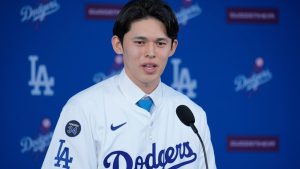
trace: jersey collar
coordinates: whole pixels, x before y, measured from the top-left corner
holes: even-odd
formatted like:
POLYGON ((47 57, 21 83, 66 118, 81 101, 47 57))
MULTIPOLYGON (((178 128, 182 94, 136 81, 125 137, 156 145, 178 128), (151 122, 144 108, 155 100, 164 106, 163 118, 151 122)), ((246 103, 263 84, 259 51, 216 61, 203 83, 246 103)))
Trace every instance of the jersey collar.
POLYGON ((119 75, 118 80, 118 85, 122 93, 130 103, 134 104, 142 98, 142 97, 149 96, 152 98, 154 104, 154 108, 159 106, 161 98, 162 98, 163 91, 162 93, 162 87, 161 80, 158 86, 152 93, 148 94, 144 93, 139 87, 130 80, 126 73, 124 69, 123 69, 119 75))

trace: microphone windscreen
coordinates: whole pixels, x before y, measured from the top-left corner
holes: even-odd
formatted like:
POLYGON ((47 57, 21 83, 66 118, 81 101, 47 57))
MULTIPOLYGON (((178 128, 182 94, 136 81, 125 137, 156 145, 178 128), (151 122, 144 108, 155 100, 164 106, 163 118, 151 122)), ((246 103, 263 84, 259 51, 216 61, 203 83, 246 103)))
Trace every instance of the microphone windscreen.
POLYGON ((191 110, 185 105, 181 105, 176 108, 176 113, 181 122, 188 126, 190 126, 190 125, 195 123, 195 119, 193 114, 191 110))

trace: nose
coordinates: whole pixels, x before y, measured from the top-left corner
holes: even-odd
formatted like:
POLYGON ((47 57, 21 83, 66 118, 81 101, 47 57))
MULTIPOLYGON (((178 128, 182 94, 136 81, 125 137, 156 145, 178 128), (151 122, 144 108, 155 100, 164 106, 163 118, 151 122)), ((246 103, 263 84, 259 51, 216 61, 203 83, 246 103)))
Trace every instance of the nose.
POLYGON ((149 58, 155 58, 155 45, 152 43, 148 43, 146 46, 145 52, 145 56, 149 58))

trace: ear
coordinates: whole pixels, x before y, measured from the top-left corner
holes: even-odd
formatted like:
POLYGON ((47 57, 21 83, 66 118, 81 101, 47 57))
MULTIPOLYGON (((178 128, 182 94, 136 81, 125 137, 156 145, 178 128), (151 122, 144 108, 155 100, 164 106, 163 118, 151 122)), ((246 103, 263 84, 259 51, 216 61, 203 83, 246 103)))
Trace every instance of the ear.
POLYGON ((117 37, 119 36, 114 35, 111 40, 112 45, 113 49, 114 50, 116 54, 123 54, 123 51, 122 44, 119 38, 117 37))
POLYGON ((179 40, 175 39, 172 44, 169 56, 170 57, 174 54, 178 45, 178 41, 179 40))

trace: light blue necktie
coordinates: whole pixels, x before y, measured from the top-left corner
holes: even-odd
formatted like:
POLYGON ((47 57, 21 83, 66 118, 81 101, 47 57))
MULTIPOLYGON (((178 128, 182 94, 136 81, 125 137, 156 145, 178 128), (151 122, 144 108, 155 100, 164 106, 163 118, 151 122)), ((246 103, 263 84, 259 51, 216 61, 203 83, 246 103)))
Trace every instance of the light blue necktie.
POLYGON ((144 97, 139 100, 136 104, 140 107, 148 111, 149 113, 153 104, 153 102, 151 98, 152 97, 146 96, 148 97, 144 97))

